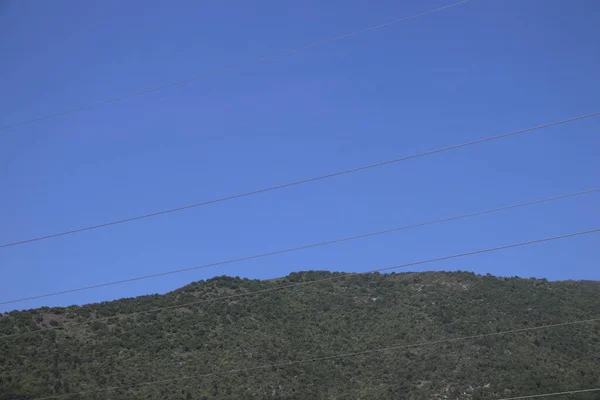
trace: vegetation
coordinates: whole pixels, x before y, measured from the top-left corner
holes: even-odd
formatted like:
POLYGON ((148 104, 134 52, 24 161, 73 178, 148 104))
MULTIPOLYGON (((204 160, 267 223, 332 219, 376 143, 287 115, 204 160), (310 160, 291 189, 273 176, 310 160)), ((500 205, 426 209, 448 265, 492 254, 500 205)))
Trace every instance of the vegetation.
MULTIPOLYGON (((593 318, 600 314, 600 282, 550 282, 543 280, 481 276, 464 272, 445 272, 357 275, 293 288, 128 316, 124 314, 207 299, 267 289, 294 283, 334 277, 333 273, 313 271, 293 274, 281 279, 265 281, 223 277, 197 282, 165 295, 155 295, 88 305, 9 312, 0 317, 0 335, 11 335, 46 328, 51 330, 0 339, 0 400, 29 399, 183 377, 177 381, 64 397, 74 399, 413 399, 489 399, 600 387, 600 323, 589 323, 385 351, 281 367, 203 376, 209 373, 429 341, 593 318)), ((562 398, 598 399, 597 392, 562 398)))

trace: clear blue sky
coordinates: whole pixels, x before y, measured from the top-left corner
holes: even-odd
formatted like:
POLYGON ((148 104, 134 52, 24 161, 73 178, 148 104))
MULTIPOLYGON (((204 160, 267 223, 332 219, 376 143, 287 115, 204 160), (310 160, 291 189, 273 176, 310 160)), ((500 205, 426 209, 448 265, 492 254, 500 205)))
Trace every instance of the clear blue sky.
MULTIPOLYGON (((0 134, 0 243, 5 243, 216 198, 593 112, 600 109, 599 3, 595 1, 532 0, 524 1, 476 0, 468 4, 298 54, 87 111, 12 129, 0 134)), ((503 140, 319 182, 119 226, 0 250, 0 301, 191 266, 387 228, 600 186, 600 117, 503 140)), ((5 125, 222 68, 446 4, 440 0, 366 1, 101 1, 0 1, 0 124, 5 125)), ((527 208, 306 251, 3 307, 0 311, 41 306, 77 304, 172 290, 192 281, 222 274, 267 278, 309 269, 359 271, 591 228, 600 227, 599 193, 527 208)), ((431 265, 419 269, 460 269, 506 276, 543 277, 550 279, 599 279, 600 235, 582 237, 431 265)))

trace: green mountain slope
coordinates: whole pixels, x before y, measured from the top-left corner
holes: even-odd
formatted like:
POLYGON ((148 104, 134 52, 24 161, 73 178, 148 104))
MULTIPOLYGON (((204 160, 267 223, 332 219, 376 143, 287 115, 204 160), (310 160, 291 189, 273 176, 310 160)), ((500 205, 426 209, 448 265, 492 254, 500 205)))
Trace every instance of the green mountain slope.
MULTIPOLYGON (((263 281, 223 277, 194 283, 170 293, 69 308, 48 308, 6 313, 0 317, 0 335, 10 335, 48 327, 70 327, 0 339, 0 400, 27 399, 176 378, 191 377, 171 382, 64 397, 72 399, 410 399, 489 399, 600 387, 600 322, 574 325, 460 341, 426 345, 276 368, 199 377, 203 374, 365 350, 600 317, 600 284, 596 282, 550 282, 543 280, 481 276, 466 272, 442 273, 371 274, 329 280, 325 282, 131 316, 117 316, 169 305, 267 289, 298 282, 335 277, 329 272, 303 272, 277 280, 263 281), (94 319, 114 317, 100 322, 94 319)), ((599 399, 598 392, 561 398, 599 399)))

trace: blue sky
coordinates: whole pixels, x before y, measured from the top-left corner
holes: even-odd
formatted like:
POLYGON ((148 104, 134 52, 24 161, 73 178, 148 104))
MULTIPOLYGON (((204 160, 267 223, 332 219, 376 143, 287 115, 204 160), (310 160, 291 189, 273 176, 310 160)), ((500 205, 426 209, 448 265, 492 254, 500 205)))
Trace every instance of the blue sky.
MULTIPOLYGON (((476 0, 465 5, 282 58, 109 105, 4 131, 0 136, 0 244, 252 190, 598 111, 600 53, 598 48, 600 5, 593 0, 569 2, 558 0, 502 1, 476 0)), ((314 183, 99 230, 8 248, 0 249, 0 301, 181 268, 414 223, 600 186, 599 117, 498 141, 314 183)), ((213 1, 45 2, 24 0, 0 2, 0 125, 7 125, 226 67, 448 4, 431 0, 409 1, 213 1)), ((0 311, 49 305, 77 304, 168 291, 196 280, 222 274, 266 278, 309 269, 359 271, 599 227, 598 193, 531 207, 295 253, 0 307, 0 311)), ((561 279, 600 279, 598 235, 587 236, 429 265, 413 270, 456 269, 501 275, 561 279)))

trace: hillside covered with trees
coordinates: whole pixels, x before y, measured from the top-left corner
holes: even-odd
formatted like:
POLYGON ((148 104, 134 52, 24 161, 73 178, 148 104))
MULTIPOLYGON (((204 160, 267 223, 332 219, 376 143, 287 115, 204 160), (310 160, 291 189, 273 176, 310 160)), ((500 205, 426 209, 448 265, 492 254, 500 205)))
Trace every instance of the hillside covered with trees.
MULTIPOLYGON (((2 314, 0 318, 0 400, 24 400, 85 391, 82 395, 61 397, 67 399, 491 399, 600 387, 600 321, 463 340, 427 343, 442 340, 594 318, 600 316, 600 283, 588 281, 549 282, 545 280, 481 276, 465 272, 444 272, 358 275, 337 279, 337 273, 311 271, 295 273, 281 279, 264 281, 222 277, 196 282, 170 293, 67 308, 43 308, 2 314), (242 371, 233 370, 402 345, 396 349, 290 365, 242 371), (332 277, 324 282, 276 290, 271 288, 332 277), (258 291, 263 293, 218 300, 209 299, 258 291), (174 379, 178 380, 145 386, 140 383, 174 379), (153 312, 142 311, 168 306, 175 307, 153 312), (97 392, 93 391, 122 386, 131 386, 97 392)), ((560 397, 575 399, 599 399, 599 392, 560 397)))

